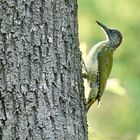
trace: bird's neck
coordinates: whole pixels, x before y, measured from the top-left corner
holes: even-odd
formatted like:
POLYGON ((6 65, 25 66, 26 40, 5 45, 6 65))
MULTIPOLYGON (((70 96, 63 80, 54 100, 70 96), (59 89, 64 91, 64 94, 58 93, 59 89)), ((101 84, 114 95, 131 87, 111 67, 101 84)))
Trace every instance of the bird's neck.
POLYGON ((107 39, 101 42, 101 43, 105 45, 106 46, 110 46, 110 41, 107 39))
POLYGON ((110 50, 114 51, 114 49, 113 45, 109 39, 108 38, 105 40, 101 42, 107 47, 111 49, 110 50))

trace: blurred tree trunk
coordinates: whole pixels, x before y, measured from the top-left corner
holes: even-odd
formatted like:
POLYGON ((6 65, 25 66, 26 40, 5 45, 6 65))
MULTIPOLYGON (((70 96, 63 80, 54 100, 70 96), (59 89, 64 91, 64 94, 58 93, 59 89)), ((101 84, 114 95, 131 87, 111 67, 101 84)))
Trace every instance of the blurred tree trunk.
POLYGON ((81 74, 81 66, 80 61, 81 57, 79 49, 77 18, 77 4, 75 0, 5 0, 0 2, 0 140, 87 140, 87 133, 86 116, 84 102, 83 80, 81 74))

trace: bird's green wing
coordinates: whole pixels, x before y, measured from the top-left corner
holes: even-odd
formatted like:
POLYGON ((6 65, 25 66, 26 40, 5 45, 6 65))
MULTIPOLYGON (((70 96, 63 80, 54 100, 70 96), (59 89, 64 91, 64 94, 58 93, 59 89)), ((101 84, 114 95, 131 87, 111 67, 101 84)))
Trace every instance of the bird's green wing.
POLYGON ((99 86, 99 89, 97 97, 98 102, 99 102, 102 95, 106 86, 106 83, 111 71, 113 62, 113 51, 108 48, 109 47, 106 47, 102 48, 102 49, 98 55, 98 74, 99 78, 98 76, 99 84, 98 82, 99 86))

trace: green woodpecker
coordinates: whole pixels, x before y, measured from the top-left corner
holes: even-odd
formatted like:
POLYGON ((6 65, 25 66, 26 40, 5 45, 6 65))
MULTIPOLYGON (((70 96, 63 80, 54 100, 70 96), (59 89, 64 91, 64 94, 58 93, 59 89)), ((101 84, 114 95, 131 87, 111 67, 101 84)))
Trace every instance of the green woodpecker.
POLYGON ((113 62, 113 54, 116 49, 120 45, 122 41, 122 37, 121 33, 117 30, 115 29, 111 29, 107 27, 101 23, 97 21, 95 22, 102 28, 106 35, 106 40, 101 42, 100 42, 94 46, 93 47, 89 52, 87 58, 87 63, 85 64, 86 72, 86 77, 90 87, 90 91, 88 99, 86 106, 87 111, 88 111, 92 104, 97 100, 99 105, 100 100, 106 86, 106 83, 111 71, 113 62))

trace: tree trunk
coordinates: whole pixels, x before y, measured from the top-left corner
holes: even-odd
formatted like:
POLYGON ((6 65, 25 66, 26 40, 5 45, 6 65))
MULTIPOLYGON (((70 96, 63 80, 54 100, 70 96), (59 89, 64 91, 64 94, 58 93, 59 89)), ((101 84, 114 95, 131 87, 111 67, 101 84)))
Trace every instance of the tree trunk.
POLYGON ((84 101, 84 94, 80 60, 81 58, 79 47, 77 19, 77 4, 75 0, 2 0, 0 3, 0 140, 87 140, 87 132, 86 117, 84 101))

